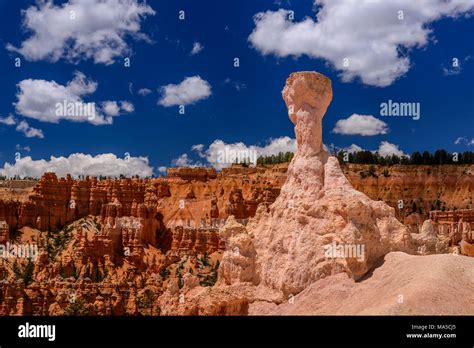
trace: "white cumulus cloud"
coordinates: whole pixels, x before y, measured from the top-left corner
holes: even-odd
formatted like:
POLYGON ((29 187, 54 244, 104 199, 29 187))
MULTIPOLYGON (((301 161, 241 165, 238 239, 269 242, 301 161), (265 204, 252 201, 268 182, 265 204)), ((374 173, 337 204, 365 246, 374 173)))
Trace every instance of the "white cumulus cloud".
POLYGON ((39 138, 44 138, 44 134, 43 134, 42 130, 31 127, 26 121, 22 121, 17 125, 16 129, 17 131, 22 133, 28 138, 38 137, 39 138))
POLYGON ((172 160, 172 165, 176 167, 193 167, 202 166, 202 164, 198 162, 193 161, 189 158, 188 154, 183 154, 178 157, 172 160))
POLYGON ((97 89, 98 83, 88 79, 82 72, 76 72, 73 79, 65 85, 58 84, 57 82, 38 79, 29 79, 20 81, 17 85, 17 102, 14 103, 17 114, 44 122, 54 123, 58 123, 62 120, 66 120, 74 122, 89 122, 95 125, 113 124, 113 118, 125 113, 133 112, 133 105, 125 101, 106 101, 102 102, 97 105, 93 102, 86 102, 82 99, 88 95, 93 94, 97 89))
POLYGON ((153 168, 149 165, 149 161, 147 157, 129 157, 122 159, 111 153, 101 154, 94 156, 89 154, 75 153, 65 157, 61 156, 59 157, 51 156, 49 160, 42 159, 38 160, 33 160, 30 156, 19 158, 14 164, 5 163, 3 168, 0 168, 0 174, 4 176, 11 177, 17 175, 21 177, 33 177, 38 178, 46 172, 55 172, 58 176, 63 177, 69 174, 76 177, 80 175, 119 177, 121 175, 128 177, 138 175, 142 177, 147 177, 153 175, 153 168))
POLYGON ((349 153, 355 153, 361 151, 365 150, 364 149, 356 144, 352 144, 348 147, 343 149, 345 151, 349 153))
POLYGON ((130 54, 130 48, 126 40, 129 37, 140 40, 150 41, 147 35, 141 32, 141 22, 146 16, 155 14, 154 10, 144 2, 136 0, 70 0, 60 5, 55 5, 53 0, 43 0, 23 11, 23 26, 30 35, 18 48, 10 44, 6 46, 9 50, 18 52, 31 61, 46 60, 55 62, 62 58, 68 61, 76 62, 82 59, 93 59, 94 63, 112 64, 116 58, 130 54))
POLYGON ((379 147, 377 151, 379 155, 384 157, 394 155, 401 157, 402 156, 407 156, 399 147, 398 145, 390 143, 386 141, 382 141, 379 146, 379 147))
POLYGON ((192 146, 191 150, 195 152, 199 157, 205 159, 205 164, 198 161, 192 161, 186 153, 173 160, 172 164, 176 166, 202 166, 204 165, 211 166, 217 169, 221 169, 232 165, 232 162, 222 161, 224 154, 228 154, 227 159, 231 159, 234 154, 241 154, 245 158, 255 156, 267 156, 276 155, 281 152, 296 152, 296 139, 285 136, 269 140, 266 145, 261 146, 255 145, 247 145, 243 142, 227 143, 218 139, 212 142, 207 148, 204 144, 199 144, 192 146))
MULTIPOLYGON (((373 153, 378 152, 379 155, 383 157, 395 155, 400 157, 405 156, 409 156, 403 152, 399 147, 399 145, 394 144, 387 141, 382 141, 379 145, 378 149, 374 150, 368 150, 373 153)), ((356 144, 352 144, 348 147, 344 148, 341 149, 349 153, 353 153, 361 151, 364 151, 365 149, 356 144)))
POLYGON ((44 138, 43 130, 32 127, 25 121, 24 120, 19 122, 18 121, 14 116, 10 114, 9 116, 4 118, 0 117, 0 124, 3 124, 9 126, 16 126, 16 131, 23 133, 26 137, 31 138, 35 137, 40 138, 44 138))
POLYGON ((383 87, 391 84, 410 70, 410 60, 408 54, 402 54, 400 48, 412 49, 426 46, 432 37, 432 31, 429 24, 444 17, 454 17, 472 14, 474 4, 473 0, 436 0, 424 1, 422 5, 412 0, 383 1, 363 0, 315 0, 315 7, 318 11, 315 19, 307 17, 299 22, 290 20, 290 11, 284 10, 260 12, 254 16, 255 27, 248 39, 252 46, 264 55, 273 55, 281 57, 306 55, 313 58, 324 59, 341 72, 342 80, 347 82, 359 77, 364 84, 383 87))
POLYGON ((334 133, 338 134, 349 135, 353 135, 372 136, 380 134, 386 134, 388 130, 388 127, 386 123, 376 118, 371 115, 365 115, 353 114, 346 119, 338 120, 333 131, 334 133))
POLYGON ((2 117, 0 117, 0 123, 5 125, 10 126, 16 125, 17 121, 16 120, 13 116, 14 115, 10 115, 4 118, 2 117))
POLYGON ((210 84, 199 76, 186 77, 180 84, 169 84, 161 87, 160 89, 162 96, 158 103, 160 105, 167 107, 178 105, 186 105, 193 104, 201 100, 207 99, 212 93, 210 84))

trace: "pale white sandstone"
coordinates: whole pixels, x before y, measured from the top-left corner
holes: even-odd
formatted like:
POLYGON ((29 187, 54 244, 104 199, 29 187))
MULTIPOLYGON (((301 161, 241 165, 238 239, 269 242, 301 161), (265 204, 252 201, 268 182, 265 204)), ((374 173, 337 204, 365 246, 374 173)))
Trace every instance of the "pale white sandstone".
POLYGON ((289 167, 287 181, 283 186, 280 195, 270 208, 269 213, 261 209, 246 228, 254 237, 257 270, 254 279, 260 282, 260 286, 280 291, 283 299, 300 292, 317 280, 336 273, 345 272, 354 279, 358 279, 371 270, 379 259, 392 250, 412 252, 413 248, 410 233, 395 217, 394 209, 380 201, 373 201, 364 194, 354 189, 343 174, 336 158, 329 155, 322 147, 322 119, 332 99, 331 81, 327 77, 315 72, 298 72, 290 75, 283 90, 283 97, 288 108, 290 120, 295 124, 295 132, 298 144, 297 151, 289 167), (329 258, 325 246, 332 245, 334 241, 339 248, 345 248, 345 253, 332 253, 329 258))
POLYGON ((466 256, 447 254, 421 256, 417 255, 410 255, 400 252, 391 252, 384 257, 384 263, 374 270, 370 277, 360 282, 355 282, 346 275, 342 273, 325 278, 312 284, 299 294, 279 305, 265 301, 256 301, 250 305, 249 315, 474 315, 474 304, 473 300, 474 286, 474 259, 466 256))
POLYGON ((449 236, 444 235, 439 233, 439 227, 437 223, 433 221, 428 219, 423 222, 420 233, 415 234, 411 234, 416 248, 418 253, 422 255, 437 253, 444 253, 448 252, 449 246, 449 236))
POLYGON ((226 222, 225 226, 220 231, 220 236, 224 241, 226 245, 226 250, 223 255, 219 269, 218 281, 218 285, 223 284, 229 285, 241 282, 253 282, 255 275, 255 261, 256 255, 252 237, 247 232, 246 227, 237 222, 233 216, 230 216, 226 222))

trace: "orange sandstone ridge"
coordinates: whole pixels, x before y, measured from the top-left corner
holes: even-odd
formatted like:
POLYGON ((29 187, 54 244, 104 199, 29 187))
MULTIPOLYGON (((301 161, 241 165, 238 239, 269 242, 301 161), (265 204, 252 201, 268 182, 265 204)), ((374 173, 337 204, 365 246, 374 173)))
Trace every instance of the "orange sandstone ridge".
POLYGON ((46 173, 32 190, 28 190, 22 200, 0 200, 0 243, 14 242, 39 246, 39 252, 30 271, 27 260, 0 259, 0 315, 68 315, 94 314, 111 315, 160 314, 159 305, 155 303, 168 286, 181 287, 188 273, 194 273, 199 286, 212 286, 216 282, 220 258, 225 245, 219 237, 218 231, 229 215, 233 215, 243 224, 254 215, 257 207, 270 205, 279 193, 281 173, 269 170, 229 168, 220 173, 212 169, 196 168, 170 169, 168 177, 155 179, 98 180, 94 177, 76 181, 70 177, 58 179, 54 173, 46 173))

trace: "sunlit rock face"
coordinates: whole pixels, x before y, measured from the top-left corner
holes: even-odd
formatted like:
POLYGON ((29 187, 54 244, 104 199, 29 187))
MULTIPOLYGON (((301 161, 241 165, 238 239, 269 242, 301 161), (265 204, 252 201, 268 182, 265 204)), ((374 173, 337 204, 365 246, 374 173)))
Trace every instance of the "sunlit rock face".
POLYGON ((268 211, 261 208, 248 226, 249 233, 254 236, 256 255, 256 268, 255 281, 263 287, 278 291, 284 297, 298 293, 315 281, 335 273, 345 272, 355 279, 360 278, 373 268, 377 260, 392 250, 412 251, 412 244, 409 232, 395 217, 394 209, 380 201, 373 201, 364 194, 354 189, 343 174, 336 158, 329 155, 323 148, 322 131, 322 120, 332 98, 331 80, 316 72, 298 72, 290 75, 282 92, 290 118, 294 125, 298 146, 297 151, 289 167, 287 179, 282 188, 280 195, 268 211))

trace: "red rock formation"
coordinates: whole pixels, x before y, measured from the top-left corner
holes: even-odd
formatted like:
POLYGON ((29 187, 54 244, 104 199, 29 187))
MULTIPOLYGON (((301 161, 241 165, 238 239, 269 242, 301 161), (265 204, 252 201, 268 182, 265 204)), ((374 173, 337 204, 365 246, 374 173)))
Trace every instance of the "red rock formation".
POLYGON ((474 210, 464 209, 453 211, 430 211, 429 218, 434 221, 440 223, 448 223, 457 222, 461 221, 471 223, 469 224, 474 224, 474 210))
POLYGON ((429 218, 429 212, 435 210, 445 210, 474 209, 473 199, 474 183, 474 165, 410 165, 378 166, 355 164, 344 164, 342 168, 345 175, 356 189, 368 195, 372 199, 384 201, 396 210, 396 216, 406 225, 411 228, 411 232, 417 232, 425 220, 429 218), (372 166, 374 175, 366 176, 362 174, 369 171, 372 166))
POLYGON ((193 181, 191 180, 202 181, 206 181, 217 178, 217 173, 215 169, 211 168, 193 168, 181 167, 179 168, 167 168, 167 176, 170 178, 180 178, 187 181, 193 181))
POLYGON ((454 211, 431 211, 429 215, 431 219, 424 221, 420 233, 411 235, 419 242, 424 252, 427 245, 432 247, 427 252, 439 252, 442 245, 442 249, 445 253, 449 247, 455 253, 459 253, 470 256, 472 256, 471 245, 474 241, 474 210, 468 210, 467 209, 454 211))
POLYGON ((180 256, 197 253, 207 253, 211 254, 219 250, 223 250, 224 246, 219 239, 218 229, 212 228, 195 228, 180 226, 178 226, 173 229, 171 246, 170 250, 172 255, 178 255, 180 256))
MULTIPOLYGON (((32 190, 28 197, 17 202, 0 200, 0 238, 7 239, 9 229, 22 230, 18 237, 25 242, 27 237, 39 244, 41 253, 34 262, 33 281, 26 285, 18 281, 10 265, 0 263, 0 272, 9 280, 0 286, 0 315, 21 315, 25 314, 46 315, 81 314, 117 315, 158 314, 159 309, 142 308, 149 301, 140 299, 151 286, 157 298, 166 287, 173 285, 192 268, 203 279, 212 279, 211 274, 217 272, 216 264, 225 247, 217 232, 231 213, 241 211, 241 223, 254 214, 258 204, 270 205, 279 193, 278 183, 283 173, 245 171, 228 178, 209 169, 171 171, 171 178, 100 180, 88 177, 83 180, 74 180, 70 177, 58 179, 53 173, 46 173, 32 190), (198 266, 199 255, 209 255, 211 262, 198 266), (187 260, 186 272, 179 276, 181 260, 187 260), (227 203, 233 200, 234 208, 226 212, 227 203), (82 303, 69 301, 71 296, 82 303), (51 250, 45 252, 47 244, 51 250)), ((19 261, 18 267, 26 268, 28 261, 19 261)))

